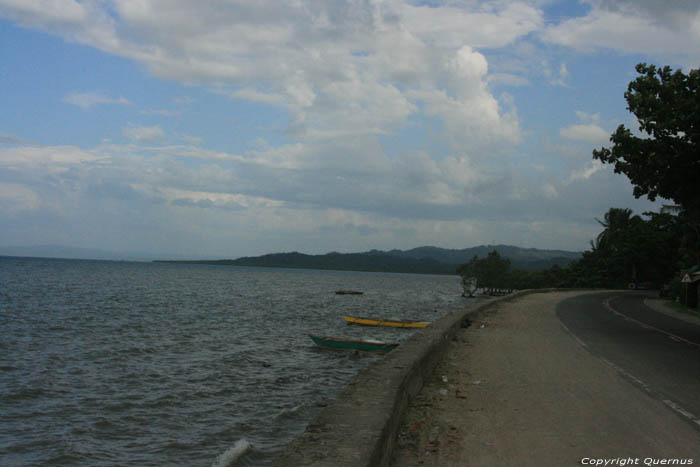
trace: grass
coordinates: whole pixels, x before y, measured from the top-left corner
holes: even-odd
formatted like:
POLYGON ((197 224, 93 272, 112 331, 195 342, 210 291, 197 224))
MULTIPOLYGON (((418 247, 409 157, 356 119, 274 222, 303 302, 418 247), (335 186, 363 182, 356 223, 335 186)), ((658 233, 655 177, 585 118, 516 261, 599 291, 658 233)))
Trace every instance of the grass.
POLYGON ((700 309, 696 308, 690 308, 681 303, 671 299, 666 300, 666 304, 674 311, 682 313, 699 318, 700 318, 700 309))

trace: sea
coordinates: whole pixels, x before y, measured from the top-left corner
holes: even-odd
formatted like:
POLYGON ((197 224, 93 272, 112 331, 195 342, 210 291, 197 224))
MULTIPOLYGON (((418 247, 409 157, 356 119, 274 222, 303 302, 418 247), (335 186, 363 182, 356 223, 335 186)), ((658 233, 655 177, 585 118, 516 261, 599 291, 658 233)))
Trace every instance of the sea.
POLYGON ((313 345, 308 333, 399 342, 419 331, 346 325, 342 314, 432 320, 475 303, 462 297, 459 276, 449 276, 262 268, 184 264, 0 257, 0 465, 7 466, 249 466, 266 465, 291 442, 361 369, 380 359, 382 355, 324 350, 313 345), (363 295, 338 295, 335 290, 361 290, 363 295))

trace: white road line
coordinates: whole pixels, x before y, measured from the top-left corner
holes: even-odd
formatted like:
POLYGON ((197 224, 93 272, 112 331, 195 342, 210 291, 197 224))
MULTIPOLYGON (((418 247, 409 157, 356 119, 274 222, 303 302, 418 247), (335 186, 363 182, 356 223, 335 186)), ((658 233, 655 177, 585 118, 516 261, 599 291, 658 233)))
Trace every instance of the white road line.
POLYGON ((700 426, 700 419, 693 414, 671 400, 659 398, 657 393, 651 389, 651 387, 635 376, 608 360, 601 357, 601 360, 610 366, 625 377, 631 380, 638 385, 651 396, 662 401, 663 403, 676 412, 699 426, 700 426))
POLYGON ((600 356, 600 359, 618 372, 638 385, 644 390, 651 395, 655 394, 654 393, 651 388, 651 387, 641 380, 622 368, 610 361, 600 356))
POLYGON ((700 425, 700 420, 693 414, 687 411, 677 404, 672 401, 668 400, 663 400, 664 403, 672 409, 690 420, 699 425, 700 425))
POLYGON ((583 347, 586 348, 588 347, 586 343, 584 342, 579 338, 565 325, 560 320, 560 324, 567 333, 583 347))
MULTIPOLYGON (((652 397, 661 401, 670 408, 687 419, 700 426, 700 419, 693 414, 671 400, 661 398, 659 394, 643 381, 604 357, 598 355, 598 358, 608 365, 624 377, 633 382, 652 397)), ((671 333, 661 330, 638 321, 614 309, 610 304, 609 298, 603 303, 607 308, 614 313, 630 321, 637 323, 643 327, 652 329, 664 333, 670 338, 679 342, 684 342, 692 345, 699 346, 698 344, 679 337, 671 333)), ((580 344, 583 348, 588 348, 587 344, 578 337, 560 320, 560 324, 564 330, 580 344)))
POLYGON ((660 332, 666 335, 670 338, 677 342, 681 342, 695 346, 700 348, 700 344, 686 339, 664 330, 660 329, 631 317, 617 310, 612 306, 610 302, 614 299, 619 297, 614 297, 608 299, 603 302, 603 305, 609 309, 610 311, 623 318, 629 321, 648 329, 660 332))

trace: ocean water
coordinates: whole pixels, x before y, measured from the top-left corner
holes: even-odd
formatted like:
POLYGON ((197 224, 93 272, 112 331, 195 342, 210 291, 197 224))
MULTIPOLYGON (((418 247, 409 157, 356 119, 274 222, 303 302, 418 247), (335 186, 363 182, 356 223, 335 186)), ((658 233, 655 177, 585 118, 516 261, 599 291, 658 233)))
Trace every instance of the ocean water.
POLYGON ((302 431, 323 406, 327 405, 356 372, 382 356, 329 351, 315 347, 306 333, 397 341, 407 338, 415 331, 345 325, 342 314, 433 320, 474 302, 462 297, 459 277, 420 275, 229 267, 219 266, 0 257, 0 466, 64 465, 68 466, 163 465, 211 466, 264 465, 302 431), (335 295, 338 289, 362 290, 365 295, 335 295))

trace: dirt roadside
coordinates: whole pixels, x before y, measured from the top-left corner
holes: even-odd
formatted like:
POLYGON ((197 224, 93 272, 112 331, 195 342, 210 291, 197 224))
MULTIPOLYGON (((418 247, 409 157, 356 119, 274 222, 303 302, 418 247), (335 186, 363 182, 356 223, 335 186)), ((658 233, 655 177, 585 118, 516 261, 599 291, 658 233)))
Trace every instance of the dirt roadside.
POLYGON ((561 325, 554 311, 558 301, 583 292, 557 292, 529 295, 496 306, 483 314, 480 319, 458 333, 432 379, 413 400, 404 415, 393 463, 395 467, 426 466, 555 466, 578 465, 599 459, 619 461, 608 465, 626 465, 619 460, 637 459, 636 465, 644 465, 647 458, 657 461, 664 459, 692 460, 695 465, 700 464, 700 432, 665 406, 621 377, 614 369, 582 347, 561 325))

